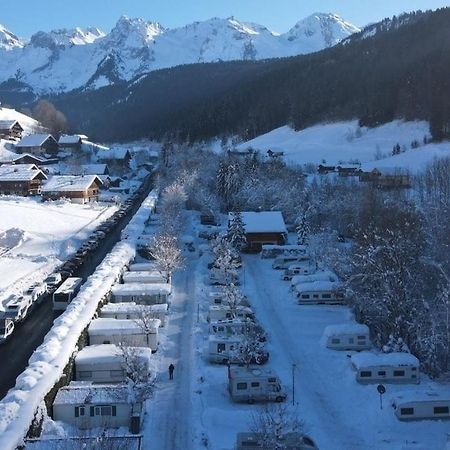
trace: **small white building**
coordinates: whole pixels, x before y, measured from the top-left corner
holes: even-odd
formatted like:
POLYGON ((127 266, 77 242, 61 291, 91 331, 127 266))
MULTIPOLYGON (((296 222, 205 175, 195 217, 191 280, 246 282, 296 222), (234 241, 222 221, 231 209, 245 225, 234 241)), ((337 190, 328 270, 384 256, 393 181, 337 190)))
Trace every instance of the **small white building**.
POLYGON ((167 276, 156 269, 151 271, 131 271, 123 273, 123 283, 127 284, 132 283, 162 284, 167 283, 167 276))
POLYGON ((103 306, 100 311, 99 317, 103 318, 126 319, 138 319, 144 317, 152 317, 160 320, 161 325, 165 327, 168 309, 168 304, 146 305, 140 305, 133 302, 128 303, 109 303, 103 306))
POLYGON ((345 297, 340 283, 338 283, 327 281, 316 281, 308 283, 304 283, 296 286, 295 292, 299 305, 318 304, 329 304, 336 305, 345 303, 345 297))
POLYGON ((395 352, 391 353, 380 353, 362 352, 352 356, 351 361, 353 366, 356 371, 356 380, 361 383, 392 383, 401 384, 420 383, 419 363, 418 359, 414 356, 408 353, 395 352))
POLYGON ((411 390, 411 391, 398 392, 391 400, 391 404, 395 411, 395 414, 399 420, 411 420, 450 419, 450 393, 448 388, 445 392, 432 390, 422 391, 411 390))
POLYGON ((89 383, 72 382, 67 386, 60 388, 55 398, 53 405, 53 420, 62 422, 73 426, 80 429, 107 428, 113 428, 126 427, 135 432, 139 432, 142 416, 142 406, 139 402, 133 405, 129 402, 129 393, 126 386, 120 385, 96 385, 89 383))
POLYGON ((107 344, 121 344, 129 346, 142 347, 149 347, 153 353, 157 351, 159 339, 159 331, 160 321, 157 319, 146 319, 140 318, 135 320, 131 319, 98 318, 91 321, 88 330, 89 341, 90 345, 107 344))
POLYGON ((358 351, 371 349, 370 332, 368 326, 363 324, 350 323, 348 324, 344 324, 330 325, 325 328, 323 336, 323 339, 327 348, 335 350, 358 351))
POLYGON ((112 302, 120 303, 123 302, 134 302, 140 304, 159 304, 168 303, 172 288, 170 284, 164 283, 153 284, 137 283, 128 283, 126 284, 118 284, 112 287, 112 302))
MULTIPOLYGON (((228 305, 212 305, 209 307, 208 318, 208 322, 223 320, 232 319, 233 315, 228 305)), ((254 320, 255 316, 251 308, 243 306, 238 306, 236 309, 236 316, 235 318, 243 320, 254 320)))
MULTIPOLYGON (((93 345, 85 347, 79 351, 75 358, 75 379, 78 381, 86 381, 98 383, 121 383, 125 381, 126 377, 126 365, 124 360, 124 356, 120 348, 112 344, 103 344, 101 345, 93 345)), ((150 366, 152 351, 148 348, 135 348, 136 357, 143 366, 147 368, 150 376, 150 366)))

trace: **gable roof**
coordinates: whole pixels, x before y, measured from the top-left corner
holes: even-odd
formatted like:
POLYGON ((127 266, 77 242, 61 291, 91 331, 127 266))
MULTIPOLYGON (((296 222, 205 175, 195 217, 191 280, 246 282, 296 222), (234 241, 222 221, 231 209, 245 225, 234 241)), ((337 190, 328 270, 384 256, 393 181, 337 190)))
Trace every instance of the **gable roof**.
POLYGON ((23 153, 11 160, 14 162, 15 162, 28 157, 38 162, 42 162, 41 163, 48 161, 48 159, 40 156, 28 153, 23 153))
MULTIPOLYGON (((277 211, 263 211, 259 212, 241 212, 242 219, 246 233, 287 233, 287 229, 281 212, 277 211)), ((229 221, 233 221, 233 213, 229 213, 229 221)))
POLYGON ((33 135, 26 136, 21 139, 16 145, 16 147, 39 147, 43 145, 48 139, 50 139, 57 143, 53 136, 49 134, 31 134, 33 135))
POLYGON ((24 164, 22 165, 4 165, 0 166, 0 181, 30 181, 41 175, 42 179, 47 179, 47 176, 34 164, 24 164))
POLYGON ((63 192, 84 191, 90 188, 93 183, 96 182, 101 186, 102 182, 98 177, 94 175, 85 176, 79 175, 81 176, 55 176, 51 177, 49 181, 41 188, 42 192, 63 192))
POLYGON ((23 132, 23 128, 17 120, 11 119, 13 120, 0 120, 0 130, 11 130, 17 123, 23 132))
POLYGON ((126 158, 131 158, 131 154, 128 149, 122 148, 112 148, 110 149, 100 150, 98 153, 98 159, 101 160, 122 160, 126 158))
POLYGON ((82 137, 79 135, 63 135, 59 137, 58 144, 62 145, 73 144, 78 144, 82 142, 82 137))

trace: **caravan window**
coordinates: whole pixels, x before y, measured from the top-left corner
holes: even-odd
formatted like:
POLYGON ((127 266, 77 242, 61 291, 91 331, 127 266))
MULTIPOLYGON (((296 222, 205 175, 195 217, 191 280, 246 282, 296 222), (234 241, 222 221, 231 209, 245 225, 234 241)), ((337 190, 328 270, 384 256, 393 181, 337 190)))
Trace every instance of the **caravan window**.
POLYGON ((366 340, 366 336, 357 336, 357 339, 360 340, 366 340))
POLYGON ((218 353, 221 353, 225 351, 226 349, 226 345, 223 343, 221 343, 217 345, 217 349, 218 353))
POLYGON ((113 407, 111 406, 99 406, 95 407, 95 415, 98 416, 112 416, 113 414, 113 407))
POLYGON ((378 371, 378 376, 386 376, 386 371, 378 371))
POLYGON ((258 382, 252 382, 251 385, 251 387, 256 388, 260 386, 260 383, 258 382))
POLYGON ((340 343, 340 339, 338 338, 334 338, 331 340, 332 344, 338 344, 340 343))
POLYGON ((331 294, 322 294, 322 298, 325 299, 331 299, 331 294))
POLYGON ((123 377, 123 370, 110 370, 110 376, 115 378, 118 377, 123 377))
POLYGON ((75 417, 85 416, 85 406, 79 406, 75 407, 75 417))
POLYGON ((247 388, 247 383, 245 382, 239 382, 241 383, 237 383, 237 390, 246 390, 247 388))
POLYGON ((354 343, 354 338, 349 338, 349 343, 352 344, 354 343))
POLYGON ((78 377, 80 380, 83 379, 88 379, 92 378, 92 371, 79 371, 78 373, 78 377))
POLYGON ((303 299, 309 299, 310 297, 310 295, 308 294, 302 294, 301 297, 303 299))
POLYGON ((277 378, 271 377, 269 379, 268 377, 268 382, 271 383, 276 383, 277 380, 275 379, 277 378))
POLYGON ((401 408, 400 410, 400 414, 403 415, 414 415, 414 408, 401 408))
POLYGON ((313 294, 313 298, 318 299, 319 299, 319 295, 317 294, 313 294))
POLYGON ((438 406, 433 408, 434 414, 449 414, 449 407, 447 406, 438 406))
POLYGON ((393 375, 397 377, 404 376, 405 376, 405 371, 403 370, 394 370, 393 375))
POLYGON ((370 371, 361 371, 360 374, 361 377, 370 377, 372 376, 372 372, 370 371))

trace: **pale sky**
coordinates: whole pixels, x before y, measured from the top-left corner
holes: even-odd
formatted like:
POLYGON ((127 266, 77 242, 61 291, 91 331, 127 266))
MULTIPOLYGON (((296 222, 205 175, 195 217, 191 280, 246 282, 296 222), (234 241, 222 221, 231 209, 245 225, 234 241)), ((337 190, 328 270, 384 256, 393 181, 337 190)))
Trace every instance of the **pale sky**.
POLYGON ((266 26, 273 31, 284 32, 291 28, 297 21, 315 12, 332 12, 338 14, 348 21, 358 26, 362 26, 391 16, 419 9, 434 9, 450 5, 450 0, 183 0, 20 0, 20 15, 16 5, 10 8, 2 8, 0 23, 21 37, 29 38, 35 31, 63 28, 95 26, 106 32, 110 30, 121 15, 126 15, 159 22, 165 27, 172 28, 213 17, 225 18, 233 15, 239 20, 259 23, 266 26))

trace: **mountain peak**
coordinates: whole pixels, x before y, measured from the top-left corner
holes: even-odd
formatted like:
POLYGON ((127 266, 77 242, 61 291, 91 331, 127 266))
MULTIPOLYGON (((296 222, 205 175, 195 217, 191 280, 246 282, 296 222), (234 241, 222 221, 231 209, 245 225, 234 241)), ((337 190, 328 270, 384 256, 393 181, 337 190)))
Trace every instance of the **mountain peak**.
POLYGON ((21 48, 25 45, 24 44, 19 38, 5 27, 4 26, 0 24, 0 49, 8 50, 12 50, 14 48, 21 48))
POLYGON ((154 40, 154 38, 166 30, 157 22, 153 22, 147 21, 141 18, 130 18, 124 14, 119 19, 114 27, 108 36, 112 40, 118 42, 126 42, 131 46, 135 47, 140 46, 154 40))

